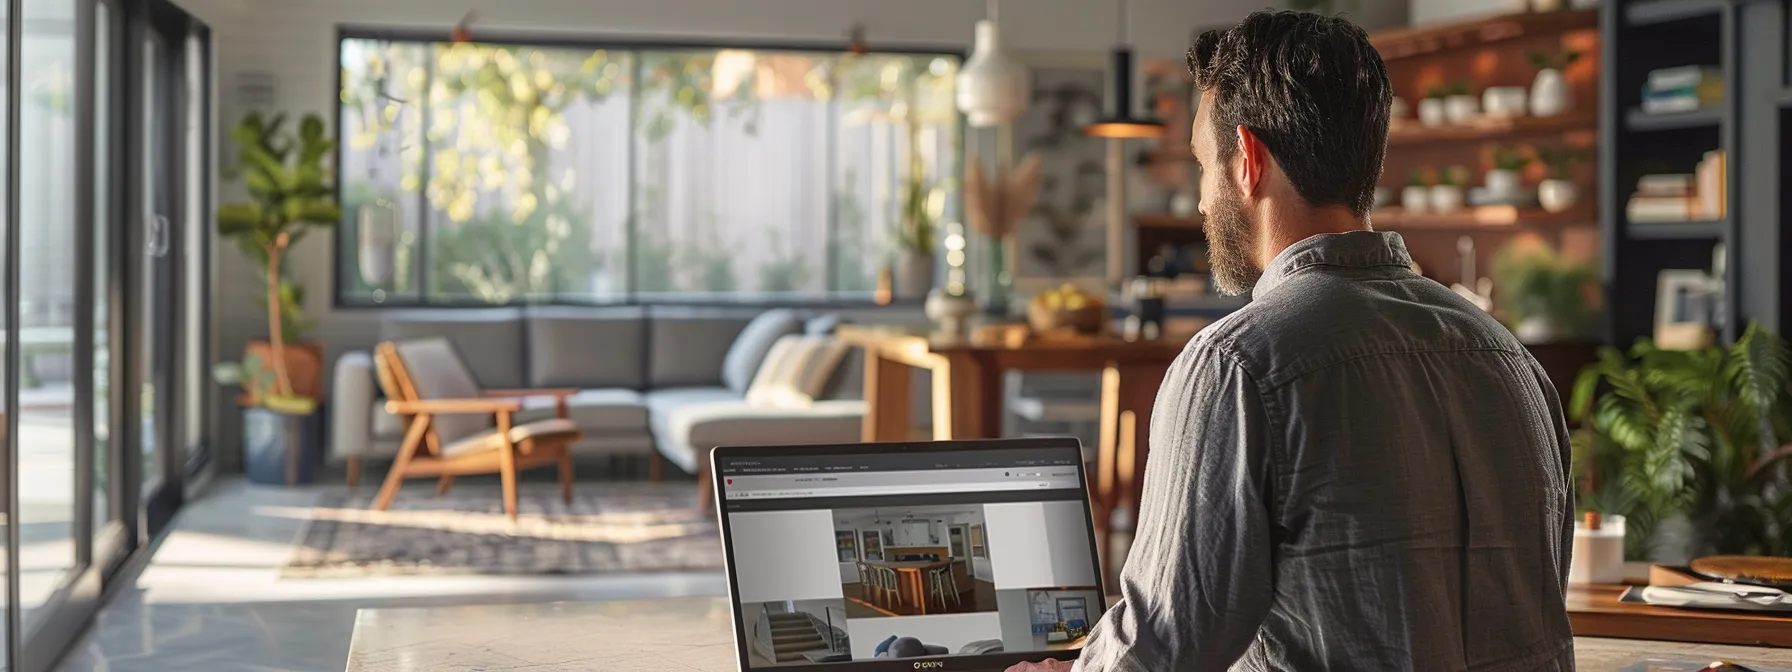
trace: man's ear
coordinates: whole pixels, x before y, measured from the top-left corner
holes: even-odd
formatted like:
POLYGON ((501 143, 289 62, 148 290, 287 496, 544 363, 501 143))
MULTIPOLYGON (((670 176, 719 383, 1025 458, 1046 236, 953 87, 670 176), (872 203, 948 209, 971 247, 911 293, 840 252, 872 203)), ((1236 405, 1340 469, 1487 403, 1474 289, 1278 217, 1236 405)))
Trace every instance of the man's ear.
POLYGON ((1270 157, 1266 147, 1246 126, 1240 125, 1236 127, 1239 162, 1239 184, 1244 197, 1249 198, 1257 194, 1262 185, 1264 176, 1269 166, 1270 157))

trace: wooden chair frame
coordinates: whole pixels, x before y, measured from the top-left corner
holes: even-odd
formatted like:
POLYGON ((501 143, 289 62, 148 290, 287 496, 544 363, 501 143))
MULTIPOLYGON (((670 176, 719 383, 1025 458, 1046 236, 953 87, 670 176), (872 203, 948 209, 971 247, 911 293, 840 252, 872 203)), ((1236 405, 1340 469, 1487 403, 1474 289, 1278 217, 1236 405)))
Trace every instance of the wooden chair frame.
POLYGON ((406 478, 438 476, 438 495, 449 493, 456 475, 498 473, 501 478, 505 512, 512 521, 518 517, 517 474, 524 469, 557 464, 563 502, 572 503, 573 469, 570 446, 582 437, 582 432, 511 441, 512 414, 523 409, 522 397, 551 396, 556 398, 556 418, 568 418, 567 398, 578 392, 570 389, 482 390, 480 399, 420 399, 411 376, 394 342, 382 342, 375 348, 375 369, 388 398, 386 409, 399 417, 407 427, 397 456, 374 503, 374 510, 387 510, 406 478), (444 446, 437 433, 433 417, 445 414, 494 414, 497 434, 505 444, 494 450, 481 450, 459 455, 443 455, 444 446))

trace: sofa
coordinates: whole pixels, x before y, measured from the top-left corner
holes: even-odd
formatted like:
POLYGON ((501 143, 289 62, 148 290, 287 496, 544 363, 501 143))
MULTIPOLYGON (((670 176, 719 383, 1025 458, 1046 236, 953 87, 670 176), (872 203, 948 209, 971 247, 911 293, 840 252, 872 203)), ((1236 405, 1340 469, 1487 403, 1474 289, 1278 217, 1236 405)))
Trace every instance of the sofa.
MULTIPOLYGON (((697 473, 707 451, 717 445, 858 442, 865 408, 862 398, 862 354, 854 350, 832 371, 820 398, 805 408, 776 408, 747 403, 745 392, 774 341, 791 334, 829 335, 838 317, 797 311, 663 306, 394 311, 381 317, 380 340, 399 341, 443 336, 453 345, 484 389, 574 388, 580 391, 568 399, 569 415, 586 435, 571 448, 575 458, 616 455, 658 455, 687 473, 697 473)), ((348 465, 350 483, 357 482, 362 461, 394 458, 404 431, 399 419, 384 410, 370 352, 354 351, 342 354, 335 363, 330 400, 330 459, 348 465)), ((553 398, 527 399, 519 423, 553 416, 553 398)), ((657 479, 661 462, 654 460, 652 473, 657 479)))

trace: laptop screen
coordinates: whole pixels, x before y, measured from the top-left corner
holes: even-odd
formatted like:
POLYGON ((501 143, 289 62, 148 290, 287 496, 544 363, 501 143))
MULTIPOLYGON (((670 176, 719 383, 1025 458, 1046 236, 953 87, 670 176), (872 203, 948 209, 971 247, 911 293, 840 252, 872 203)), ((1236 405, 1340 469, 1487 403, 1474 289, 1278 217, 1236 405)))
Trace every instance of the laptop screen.
POLYGON ((964 656, 990 663, 1044 658, 1037 653, 1080 649, 1085 633, 1104 610, 1079 448, 1074 440, 1021 440, 950 444, 862 445, 795 454, 747 449, 718 449, 715 465, 739 629, 747 670, 810 664, 869 669, 914 669, 910 661, 957 661, 925 669, 982 669, 964 656))

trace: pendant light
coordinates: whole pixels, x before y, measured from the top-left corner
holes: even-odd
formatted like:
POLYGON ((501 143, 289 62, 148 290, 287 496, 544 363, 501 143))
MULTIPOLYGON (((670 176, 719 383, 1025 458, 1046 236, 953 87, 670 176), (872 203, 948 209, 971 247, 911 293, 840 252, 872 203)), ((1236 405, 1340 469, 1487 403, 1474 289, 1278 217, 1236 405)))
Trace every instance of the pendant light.
POLYGON ((999 0, 987 0, 987 18, 975 24, 974 44, 971 56, 964 64, 956 78, 956 101, 958 109, 966 115, 968 124, 973 127, 1001 126, 1013 122, 1025 109, 1030 99, 1030 74, 1026 67, 1003 47, 998 21, 999 0))
POLYGON ((1127 0, 1119 0, 1120 12, 1119 40, 1110 57, 1110 76, 1112 80, 1113 114, 1085 128, 1084 133, 1090 136, 1117 139, 1145 139, 1161 137, 1164 133, 1164 126, 1159 120, 1134 116, 1132 110, 1132 87, 1133 67, 1132 52, 1128 44, 1129 14, 1127 0))

